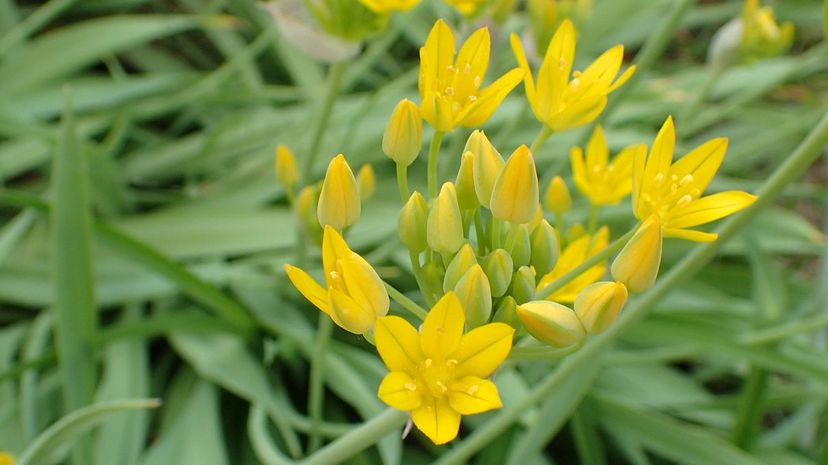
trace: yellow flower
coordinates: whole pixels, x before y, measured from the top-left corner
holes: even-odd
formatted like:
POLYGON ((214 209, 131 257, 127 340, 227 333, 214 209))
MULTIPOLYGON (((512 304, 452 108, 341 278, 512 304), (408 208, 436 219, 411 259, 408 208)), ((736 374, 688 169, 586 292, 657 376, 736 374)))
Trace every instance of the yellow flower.
POLYGON ((551 180, 547 188, 544 198, 544 205, 547 210, 556 214, 563 214, 569 211, 571 207, 571 196, 564 180, 559 176, 555 176, 551 180))
POLYGON ((383 136, 382 147, 384 153, 398 164, 408 166, 415 161, 421 149, 422 143, 422 120, 417 105, 407 99, 403 99, 395 108, 387 125, 383 136))
POLYGON ((586 147, 586 158, 581 147, 573 147, 571 153, 571 161, 574 181, 579 190, 587 197, 593 205, 607 205, 616 204, 630 193, 632 189, 632 166, 635 155, 640 152, 646 152, 646 146, 642 143, 625 148, 609 163, 609 151, 601 125, 597 126, 586 147))
POLYGON ((660 266, 662 253, 662 229, 656 214, 644 221, 613 262, 611 266, 611 273, 614 279, 626 285, 630 292, 639 293, 649 289, 654 283, 657 277, 660 266))
POLYGON ((492 214, 495 218, 508 221, 517 224, 523 224, 528 223, 534 219, 539 207, 538 180, 534 160, 531 153, 526 145, 521 145, 511 155, 498 176, 491 194, 490 207, 492 214))
POLYGON ((417 4, 419 0, 359 0, 362 4, 374 12, 380 14, 386 14, 398 11, 404 12, 409 10, 417 4))
POLYGON ((539 120, 554 131, 562 131, 589 123, 599 115, 606 105, 607 95, 623 84, 634 72, 635 66, 630 66, 619 78, 615 79, 623 60, 623 45, 617 45, 602 54, 582 72, 572 72, 573 80, 569 80, 575 53, 575 31, 571 21, 567 19, 563 21, 550 42, 535 83, 520 40, 516 34, 512 34, 511 41, 512 49, 521 68, 525 70, 524 79, 526 94, 534 113, 539 120))
POLYGON ((294 154, 286 145, 279 144, 275 152, 274 163, 275 161, 275 173, 277 178, 284 188, 291 195, 298 179, 298 170, 294 154))
POLYGON ((648 155, 643 152, 637 154, 633 166, 633 207, 635 216, 643 221, 652 215, 657 215, 665 237, 672 237, 701 242, 710 242, 717 238, 716 234, 687 229, 722 218, 749 206, 758 197, 742 191, 727 191, 701 197, 723 160, 727 147, 727 138, 719 138, 708 141, 696 148, 676 162, 671 164, 675 145, 675 131, 672 118, 668 117, 655 139, 648 155))
POLYGON ((479 8, 486 3, 485 0, 445 0, 445 2, 455 8, 457 11, 466 16, 471 16, 478 11, 479 8))
POLYGON ((330 226, 325 226, 322 245, 322 254, 325 288, 316 283, 306 272, 296 267, 286 264, 285 269, 289 278, 298 291, 315 306, 332 318, 335 323, 350 332, 357 334, 362 334, 372 329, 376 319, 387 314, 390 303, 384 284, 370 264, 362 257, 351 250, 340 234, 330 226))
POLYGON ((747 60, 775 56, 787 50, 793 42, 794 28, 792 23, 786 22, 780 26, 776 21, 773 9, 768 6, 759 8, 759 0, 745 0, 741 16, 742 28, 740 47, 741 56, 747 60))
POLYGON ((375 331, 375 339, 377 350, 390 372, 382 381, 378 390, 378 397, 390 406, 403 411, 410 411, 413 422, 435 444, 445 444, 457 436, 461 415, 470 415, 502 407, 496 384, 486 378, 504 361, 511 349, 514 328, 502 323, 489 323, 463 334, 465 319, 463 307, 454 293, 449 292, 439 300, 429 312, 418 333, 416 328, 400 317, 390 316, 378 319, 375 331))
MULTIPOLYGON (((568 244, 561 253, 554 269, 543 277, 537 285, 537 290, 541 289, 575 268, 588 258, 594 255, 606 247, 608 243, 609 230, 605 227, 601 227, 593 237, 588 234, 582 235, 568 244)), ((574 301, 578 293, 587 286, 601 278, 606 270, 606 262, 601 262, 583 273, 564 286, 553 293, 546 299, 557 302, 570 303, 574 301)))
POLYGON ((319 222, 322 226, 329 225, 340 231, 353 224, 357 221, 361 213, 361 203, 358 184, 348 164, 343 155, 339 153, 329 164, 322 187, 317 207, 317 214, 319 222))
POLYGON ((474 32, 463 45, 455 58, 455 40, 452 32, 444 21, 438 20, 434 25, 424 45, 420 50, 419 91, 421 102, 420 110, 423 118, 439 131, 448 132, 459 126, 473 127, 482 125, 489 118, 505 97, 521 80, 524 72, 519 69, 513 69, 481 91, 481 86, 488 66, 490 50, 490 36, 487 28, 481 28, 474 32))

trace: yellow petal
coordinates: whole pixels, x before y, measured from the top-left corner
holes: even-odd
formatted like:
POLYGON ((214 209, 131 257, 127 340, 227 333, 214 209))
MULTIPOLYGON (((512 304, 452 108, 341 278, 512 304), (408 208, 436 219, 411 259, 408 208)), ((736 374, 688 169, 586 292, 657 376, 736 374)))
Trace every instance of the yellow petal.
POLYGON ((388 311, 390 303, 386 288, 383 282, 369 263, 360 256, 354 253, 349 259, 341 260, 342 277, 350 296, 362 307, 370 307, 376 316, 384 316, 388 311))
POLYGON ((324 228, 322 244, 322 253, 323 269, 325 273, 325 280, 330 286, 331 278, 331 273, 336 271, 336 261, 349 258, 353 253, 339 232, 329 225, 325 225, 324 228))
POLYGON ((726 152, 728 144, 727 138, 717 138, 706 142, 693 150, 675 163, 670 170, 670 174, 679 180, 691 184, 693 188, 698 189, 698 194, 692 196, 697 199, 705 190, 719 168, 722 162, 726 152))
POLYGON ((455 66, 462 73, 464 73, 464 79, 477 80, 478 84, 475 88, 479 88, 479 84, 483 79, 489 63, 490 51, 490 36, 488 28, 482 27, 473 32, 461 47, 458 53, 455 66), (466 66, 468 66, 468 71, 466 76, 466 66))
POLYGON ((664 237, 676 238, 696 242, 712 242, 716 240, 719 234, 692 230, 669 228, 664 228, 664 237))
POLYGON ((376 315, 371 307, 364 307, 348 295, 332 287, 328 289, 328 299, 330 304, 331 314, 336 316, 335 321, 338 325, 350 332, 357 334, 363 334, 371 330, 374 325, 376 319, 376 315))
POLYGON ((655 281, 660 267, 662 251, 662 226, 654 214, 644 222, 614 260, 611 267, 611 272, 614 279, 624 284, 630 292, 639 293, 651 287, 655 281))
POLYGON ((356 222, 361 214, 361 203, 358 186, 355 178, 343 155, 339 154, 329 164, 322 187, 317 208, 317 215, 321 225, 329 225, 340 231, 356 222))
POLYGON ((607 94, 612 92, 621 86, 629 80, 635 72, 637 68, 634 64, 628 68, 622 74, 607 90, 607 94))
POLYGON ((412 410, 411 415, 412 420, 419 430, 423 432, 431 441, 437 445, 444 444, 456 438, 459 430, 461 415, 449 406, 448 398, 442 398, 424 397, 423 404, 419 408, 412 410))
POLYGON ((433 127, 437 130, 444 132, 449 132, 455 128, 454 118, 452 108, 452 101, 446 97, 433 92, 425 94, 422 101, 420 109, 422 118, 428 122, 433 127))
POLYGON ((644 188, 647 192, 651 189, 656 178, 660 174, 665 177, 668 175, 672 160, 675 146, 675 129, 671 115, 667 119, 658 133, 653 143, 649 156, 646 161, 644 176, 645 183, 644 188))
POLYGON ((575 50, 575 33, 573 24, 567 18, 558 28, 549 44, 542 64, 538 72, 536 88, 538 113, 542 114, 541 119, 545 121, 547 116, 552 112, 556 111, 560 103, 561 96, 568 86, 569 77, 572 67, 575 50))
POLYGON ((511 349, 514 332, 514 328, 504 323, 490 323, 474 329, 463 336, 457 349, 451 357, 458 362, 456 369, 456 376, 467 376, 488 377, 507 357, 511 349))
POLYGON ((505 162, 502 157, 485 135, 483 131, 475 130, 469 138, 465 149, 474 153, 473 173, 475 190, 479 203, 489 209, 489 207, 493 188, 497 179, 505 164, 505 162))
POLYGON ((390 371, 394 372, 399 371, 410 373, 415 373, 419 362, 424 358, 419 349, 419 336, 416 329, 404 319, 396 316, 385 316, 377 319, 375 325, 375 341, 377 349, 383 361, 390 371))
POLYGON ((601 125, 597 125, 593 133, 588 142, 586 149, 586 159, 585 161, 588 173, 590 173, 597 168, 602 171, 607 167, 609 156, 609 150, 604 133, 601 125))
POLYGON ((616 45, 606 51, 602 54, 586 68, 582 74, 581 79, 585 83, 594 85, 603 91, 603 88, 608 88, 619 71, 623 59, 624 51, 623 45, 616 45))
POLYGON ((459 300, 453 292, 448 292, 440 299, 428 313, 422 325, 420 335, 420 348, 425 355, 431 358, 444 358, 455 351, 460 343, 463 332, 465 321, 464 311, 459 300))
POLYGON ((378 397, 388 405, 399 410, 408 411, 415 409, 421 406, 422 402, 422 394, 415 381, 411 376, 404 372, 392 371, 384 377, 378 389, 378 397))
POLYGON ((524 224, 530 222, 536 214, 539 204, 539 195, 537 175, 534 160, 531 153, 526 145, 521 145, 514 152, 507 161, 495 183, 490 202, 490 207, 493 217, 519 224, 524 224))
POLYGON ((519 38, 514 32, 510 36, 510 44, 519 67, 525 71, 523 77, 525 88, 525 92, 530 105, 538 118, 540 118, 537 109, 536 89, 532 73, 525 53, 519 38))
POLYGON ((466 108, 466 110, 458 116, 457 124, 469 127, 479 126, 487 121, 511 90, 522 80, 524 72, 521 69, 515 68, 506 73, 486 88, 481 91, 474 102, 466 108))
POLYGON ((427 243, 431 249, 440 253, 456 253, 464 243, 463 223, 457 199, 456 191, 452 183, 446 182, 442 187, 429 212, 427 223, 427 243))
POLYGON ((670 228, 682 229, 708 223, 729 215, 745 208, 752 204, 758 198, 754 195, 740 191, 726 191, 707 196, 689 203, 672 211, 666 226, 670 228))
POLYGON ((422 49, 423 54, 427 60, 432 74, 431 79, 436 82, 446 82, 450 74, 449 67, 454 65, 455 46, 455 42, 453 34, 450 28, 442 19, 438 19, 433 26, 422 49))
POLYGON ((448 398, 450 407, 462 415, 470 415, 485 412, 494 409, 502 407, 502 403, 496 385, 492 382, 488 380, 473 376, 467 376, 453 382, 449 387, 450 392, 448 398))
POLYGON ((327 291, 317 283, 304 271, 299 268, 286 264, 284 267, 288 277, 296 289, 309 301, 315 306, 325 313, 330 315, 330 311, 328 303, 327 291))
MULTIPOLYGON (((563 214, 569 211, 572 203, 571 196, 564 180, 559 176, 553 177, 548 186, 544 198, 544 205, 546 209, 554 213, 563 214)), ((573 158, 573 173, 578 169, 579 174, 573 174, 574 178, 576 176, 580 177, 584 175, 584 168, 580 148, 574 147, 572 152, 573 158)), ((576 184, 578 182, 576 177, 576 184)))

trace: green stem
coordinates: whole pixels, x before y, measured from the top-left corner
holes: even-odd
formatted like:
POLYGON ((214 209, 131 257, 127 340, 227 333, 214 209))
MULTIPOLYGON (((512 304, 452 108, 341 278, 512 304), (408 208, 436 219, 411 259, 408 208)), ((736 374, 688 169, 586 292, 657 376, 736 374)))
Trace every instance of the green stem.
POLYGON ((325 315, 320 314, 317 329, 315 344, 315 349, 312 353, 309 385, 308 411, 311 422, 311 429, 309 433, 308 454, 311 454, 319 448, 321 444, 322 437, 320 429, 322 421, 322 413, 324 405, 324 374, 325 354, 331 335, 333 325, 332 320, 325 315))
POLYGON ((474 217, 473 219, 477 242, 477 251, 479 255, 483 256, 485 253, 487 240, 482 218, 480 212, 480 206, 474 212, 474 217))
POLYGON ((398 162, 396 165, 396 174, 397 182, 402 202, 404 204, 407 202, 410 196, 408 184, 407 173, 407 166, 398 162))
POLYGON ((322 101, 321 111, 317 119, 312 138, 310 147, 303 167, 302 176, 302 183, 307 184, 310 179, 331 115, 334 104, 337 97, 342 77, 346 68, 345 62, 338 62, 331 65, 328 73, 326 91, 322 101))
POLYGON ((550 128, 548 126, 544 125, 539 132, 535 139, 532 143, 530 147, 530 151, 534 156, 537 151, 541 148, 548 138, 552 135, 554 131, 550 128))
POLYGON ((427 311, 389 284, 385 283, 386 289, 390 297, 404 308, 422 320, 424 320, 427 314, 427 311))
POLYGON ((595 231, 597 226, 598 206, 592 204, 590 207, 588 225, 588 234, 593 235, 595 231))
POLYGON ((594 255, 588 258, 582 263, 551 283, 537 291, 535 298, 540 300, 547 298, 589 269, 621 250, 626 243, 627 243, 634 233, 636 228, 634 228, 594 255))
MULTIPOLYGON (((759 197, 751 207, 731 217, 718 229, 719 240, 709 243, 699 244, 627 310, 607 330, 588 341, 580 351, 563 360, 559 366, 518 401, 503 408, 499 414, 483 425, 439 459, 434 465, 460 464, 466 462, 474 453, 494 440, 537 403, 545 399, 563 385, 568 378, 592 364, 612 346, 613 342, 643 318, 679 284, 699 271, 714 258, 721 245, 738 232, 761 211, 777 198, 784 188, 802 174, 821 154, 824 147, 828 142, 828 114, 827 113, 808 136, 775 172, 767 179, 758 193, 759 197)), ((571 399, 573 403, 579 400, 571 399)))
POLYGON ((502 221, 496 218, 492 217, 491 234, 491 245, 492 249, 496 249, 500 247, 501 241, 501 235, 502 221))
POLYGON ((749 450, 752 445, 763 411, 762 407, 767 389, 767 383, 769 375, 765 369, 754 366, 752 366, 746 382, 734 425, 732 440, 735 445, 744 450, 749 450))
POLYGON ((444 133, 441 131, 435 131, 434 135, 431 141, 428 157, 427 175, 428 177, 428 192, 430 200, 437 197, 437 160, 444 133))
POLYGON ((340 463, 378 442, 382 438, 390 434, 397 434, 394 430, 402 426, 409 417, 403 412, 390 408, 337 439, 313 455, 297 463, 301 465, 330 465, 340 463))
POLYGON ((741 344, 752 345, 765 344, 785 339, 804 332, 815 331, 824 326, 828 326, 828 314, 822 314, 811 318, 787 323, 780 325, 757 330, 753 332, 745 334, 738 339, 741 344))

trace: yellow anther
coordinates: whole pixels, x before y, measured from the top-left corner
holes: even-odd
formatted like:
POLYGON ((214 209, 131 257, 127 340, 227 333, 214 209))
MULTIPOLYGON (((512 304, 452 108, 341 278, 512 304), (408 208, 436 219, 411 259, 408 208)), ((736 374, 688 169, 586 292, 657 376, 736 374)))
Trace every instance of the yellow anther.
POLYGON ((473 79, 473 84, 475 87, 479 87, 481 85, 482 81, 481 77, 479 76, 475 76, 473 79))
POLYGON ((431 367, 431 366, 433 362, 431 358, 427 358, 424 362, 425 367, 427 368, 431 367))
POLYGON ((455 92, 455 89, 452 87, 446 87, 444 91, 445 95, 449 96, 453 96, 455 92))
POLYGON ((438 381, 435 383, 440 390, 440 391, 444 393, 444 392, 448 391, 448 389, 446 385, 442 382, 440 381, 438 381))
POLYGON ((677 207, 681 207, 686 205, 690 203, 692 201, 692 197, 689 195, 684 195, 679 199, 677 203, 677 207))
POLYGON ((658 173, 654 178, 654 182, 656 185, 660 185, 664 180, 665 177, 663 173, 658 173))
POLYGON ((471 72, 471 68, 470 64, 466 64, 464 67, 464 72, 468 74, 469 73, 471 72))
POLYGON ((417 387, 416 388, 416 384, 412 383, 406 383, 405 385, 404 383, 404 388, 410 391, 416 391, 417 387))
POLYGON ((477 97, 473 95, 469 95, 471 96, 468 96, 468 100, 471 102, 473 102, 477 100, 477 97))
POLYGON ((479 386, 477 385, 472 385, 466 392, 470 395, 475 395, 479 390, 479 386))
POLYGON ((679 184, 681 185, 679 186, 684 186, 688 184, 693 181, 694 177, 690 174, 686 174, 681 180, 679 184))
POLYGON ((452 368, 450 367, 455 367, 458 363, 458 361, 454 359, 450 359, 446 361, 446 366, 452 368))

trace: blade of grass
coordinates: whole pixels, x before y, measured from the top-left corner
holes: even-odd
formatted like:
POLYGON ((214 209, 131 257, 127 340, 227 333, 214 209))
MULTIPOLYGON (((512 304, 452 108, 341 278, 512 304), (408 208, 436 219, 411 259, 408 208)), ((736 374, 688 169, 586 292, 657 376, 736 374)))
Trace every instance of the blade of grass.
POLYGON ((0 40, 0 57, 40 29, 64 11, 73 4, 76 0, 51 0, 41 6, 23 20, 16 24, 14 28, 8 31, 0 40))

